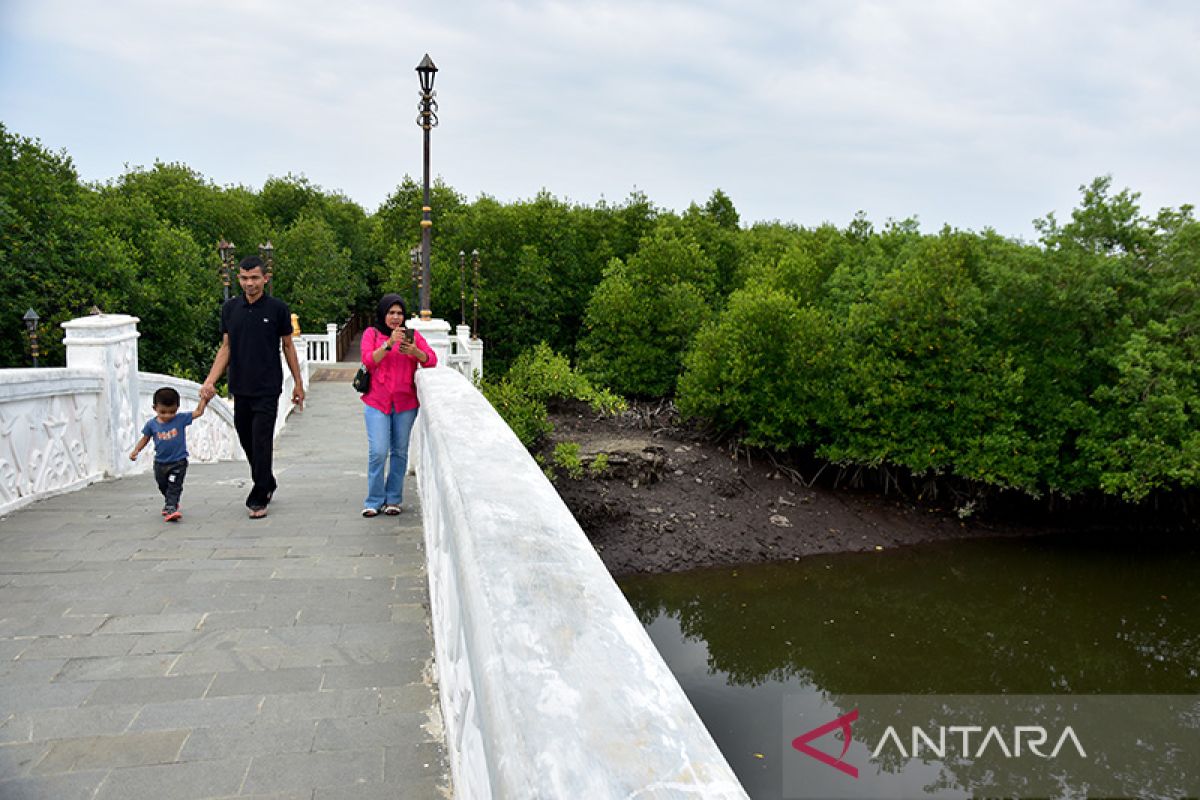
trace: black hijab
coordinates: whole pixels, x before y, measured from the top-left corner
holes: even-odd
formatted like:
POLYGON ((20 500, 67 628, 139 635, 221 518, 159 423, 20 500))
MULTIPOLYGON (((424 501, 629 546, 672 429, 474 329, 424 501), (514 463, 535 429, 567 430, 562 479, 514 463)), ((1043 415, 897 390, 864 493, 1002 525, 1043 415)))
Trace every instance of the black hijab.
POLYGON ((398 294, 385 294, 380 300, 376 310, 375 326, 377 330, 386 335, 391 337, 392 329, 386 324, 386 317, 389 309, 394 305, 400 305, 402 311, 405 318, 407 318, 407 307, 402 297, 398 294))

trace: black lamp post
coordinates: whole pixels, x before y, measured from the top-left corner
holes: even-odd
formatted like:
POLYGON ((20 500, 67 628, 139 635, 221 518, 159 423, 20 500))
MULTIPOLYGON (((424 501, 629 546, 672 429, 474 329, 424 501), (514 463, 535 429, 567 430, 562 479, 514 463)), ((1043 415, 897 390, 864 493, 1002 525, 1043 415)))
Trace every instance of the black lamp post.
POLYGON ((22 317, 29 337, 32 360, 32 366, 37 369, 39 353, 37 328, 40 317, 32 308, 29 308, 22 317))
POLYGON ((267 294, 271 294, 271 279, 273 276, 273 258, 274 248, 269 238, 265 244, 260 244, 258 248, 260 256, 265 264, 264 270, 268 279, 266 283, 266 290, 267 294))
POLYGON ((418 297, 422 296, 422 268, 421 247, 411 247, 409 252, 410 258, 411 281, 413 288, 416 292, 418 297))
POLYGON ((472 339, 479 339, 478 322, 478 312, 479 304, 478 300, 480 279, 480 255, 478 249, 473 249, 472 253, 473 269, 473 322, 471 332, 472 339))
POLYGON ((459 276, 460 298, 460 324, 465 325, 465 263, 466 255, 464 251, 460 250, 459 255, 459 276))
POLYGON ((436 95, 433 89, 437 68, 427 53, 420 64, 415 68, 419 75, 421 90, 417 123, 423 130, 424 153, 423 158, 423 202, 421 226, 422 230, 422 279, 420 287, 420 315, 422 319, 432 319, 432 312, 430 306, 430 242, 432 222, 431 218, 430 171, 430 130, 438 125, 436 95))
POLYGON ((217 245, 222 264, 221 269, 221 277, 223 285, 224 300, 228 301, 230 297, 235 247, 233 243, 222 238, 217 245))

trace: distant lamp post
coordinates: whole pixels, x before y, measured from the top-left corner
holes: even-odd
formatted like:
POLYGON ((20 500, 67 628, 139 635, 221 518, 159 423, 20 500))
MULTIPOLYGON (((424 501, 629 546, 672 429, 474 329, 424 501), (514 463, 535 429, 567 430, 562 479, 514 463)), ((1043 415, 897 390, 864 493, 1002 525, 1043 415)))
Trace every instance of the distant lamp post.
POLYGON ((266 287, 267 294, 271 294, 271 279, 273 276, 273 261, 274 247, 269 238, 265 244, 260 244, 258 248, 260 256, 265 264, 264 270, 267 278, 266 287))
POLYGON ((40 317, 33 308, 29 308, 22 317, 25 325, 29 340, 32 359, 32 364, 34 368, 38 367, 39 350, 38 343, 38 324, 40 317))
POLYGON ((459 255, 459 277, 460 299, 460 324, 465 326, 465 263, 466 255, 464 251, 460 250, 459 255))
POLYGON ((409 252, 410 258, 411 280, 413 288, 417 292, 418 297, 422 296, 422 268, 421 247, 411 247, 409 252))
POLYGON ((478 312, 479 304, 478 300, 480 279, 480 255, 478 249, 473 249, 472 253, 473 269, 473 322, 471 332, 472 339, 479 339, 478 322, 478 312))
POLYGON ((222 238, 217 245, 218 251, 222 262, 220 272, 223 285, 224 300, 229 300, 231 292, 231 288, 233 269, 233 263, 235 248, 234 244, 222 238))
POLYGON ((421 224, 422 232, 422 276, 419 302, 421 318, 427 320, 432 318, 430 303, 430 245, 432 221, 431 216, 430 173, 430 130, 438 125, 436 95, 433 89, 437 68, 427 53, 416 68, 419 76, 421 91, 417 124, 422 128, 424 149, 423 162, 423 203, 421 224))

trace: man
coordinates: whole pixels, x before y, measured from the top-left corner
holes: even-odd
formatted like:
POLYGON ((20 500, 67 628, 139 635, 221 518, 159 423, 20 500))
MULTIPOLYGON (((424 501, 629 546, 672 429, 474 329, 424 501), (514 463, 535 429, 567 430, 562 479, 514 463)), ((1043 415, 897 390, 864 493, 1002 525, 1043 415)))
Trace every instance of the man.
POLYGON ((246 500, 250 518, 257 519, 266 516, 268 505, 277 486, 272 469, 274 432, 283 377, 279 354, 281 345, 295 384, 291 399, 302 411, 305 394, 299 362, 292 339, 292 325, 288 305, 264 292, 268 280, 262 259, 251 255, 239 263, 238 279, 243 296, 229 299, 221 310, 222 343, 200 394, 207 400, 216 395, 215 384, 228 367, 230 392, 234 399, 234 420, 240 442, 249 462, 253 486, 246 500))

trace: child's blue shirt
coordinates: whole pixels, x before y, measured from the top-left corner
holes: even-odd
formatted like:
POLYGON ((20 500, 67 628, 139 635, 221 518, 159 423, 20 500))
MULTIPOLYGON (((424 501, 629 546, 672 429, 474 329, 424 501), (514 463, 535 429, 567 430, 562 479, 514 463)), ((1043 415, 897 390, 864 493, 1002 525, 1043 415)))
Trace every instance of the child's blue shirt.
POLYGON ((155 447, 155 462, 162 463, 170 463, 183 460, 188 458, 185 429, 193 420, 193 412, 178 412, 170 422, 163 424, 155 416, 145 423, 141 434, 152 437, 155 447))

